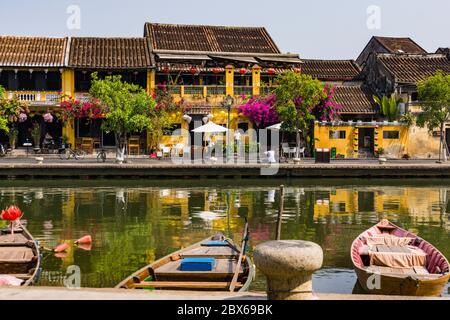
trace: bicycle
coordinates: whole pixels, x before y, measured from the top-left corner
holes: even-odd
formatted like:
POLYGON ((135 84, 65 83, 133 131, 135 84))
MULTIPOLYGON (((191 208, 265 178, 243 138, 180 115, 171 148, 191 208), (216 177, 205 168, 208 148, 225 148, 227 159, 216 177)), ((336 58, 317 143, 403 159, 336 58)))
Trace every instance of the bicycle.
POLYGON ((104 162, 102 163, 106 162, 106 153, 105 149, 101 149, 98 153, 97 158, 97 162, 104 162))
POLYGON ((74 150, 70 148, 65 148, 67 149, 63 149, 59 154, 60 159, 63 160, 68 160, 72 157, 76 160, 82 160, 86 156, 86 152, 84 150, 78 149, 74 150))

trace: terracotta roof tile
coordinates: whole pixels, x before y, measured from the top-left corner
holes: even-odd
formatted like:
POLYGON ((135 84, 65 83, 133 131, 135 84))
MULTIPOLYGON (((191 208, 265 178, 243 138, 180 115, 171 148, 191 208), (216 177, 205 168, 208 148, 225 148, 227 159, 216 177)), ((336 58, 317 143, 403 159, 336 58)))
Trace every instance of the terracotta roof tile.
POLYGON ((373 99, 373 94, 371 90, 364 86, 336 86, 335 94, 334 97, 335 101, 339 103, 343 107, 340 112, 343 114, 374 114, 377 112, 378 108, 376 104, 373 99))
POLYGON ((69 61, 68 65, 71 67, 80 68, 113 69, 143 69, 150 68, 152 65, 148 40, 144 38, 99 38, 77 37, 71 39, 71 45, 69 61))
POLYGON ((234 52, 257 53, 280 53, 280 51, 264 27, 237 27, 215 26, 191 25, 160 24, 150 23, 146 23, 144 29, 144 35, 151 39, 152 49, 159 50, 190 51, 217 52, 234 52))
POLYGON ((36 67, 60 67, 64 66, 64 62, 68 38, 57 38, 35 37, 2 36, 0 37, 0 66, 36 67))
POLYGON ((376 36, 375 39, 390 53, 396 53, 419 54, 423 54, 427 53, 426 51, 410 38, 386 37, 382 37, 376 36))
POLYGON ((325 81, 350 80, 356 79, 360 73, 360 69, 354 61, 355 60, 324 60, 306 59, 302 59, 303 64, 301 65, 302 73, 310 75, 317 79, 325 81))
POLYGON ((414 83, 432 75, 438 70, 441 70, 445 73, 450 74, 450 60, 446 55, 442 54, 409 55, 381 54, 377 55, 377 59, 382 62, 385 66, 395 77, 397 82, 402 83, 414 83))

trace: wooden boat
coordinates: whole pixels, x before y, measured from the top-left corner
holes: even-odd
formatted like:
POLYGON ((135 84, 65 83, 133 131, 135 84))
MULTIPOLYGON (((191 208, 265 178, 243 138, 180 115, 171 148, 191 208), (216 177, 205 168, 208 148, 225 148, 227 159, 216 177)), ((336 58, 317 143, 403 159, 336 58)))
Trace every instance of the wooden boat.
POLYGON ((389 295, 418 296, 440 296, 450 277, 448 261, 443 254, 432 245, 414 234, 403 229, 384 219, 376 225, 365 231, 353 241, 351 249, 351 257, 358 279, 357 285, 366 293, 389 295))
POLYGON ((178 290, 190 290, 229 291, 233 292, 238 291, 247 291, 254 278, 255 272, 254 266, 249 258, 243 255, 240 247, 234 244, 232 240, 225 238, 221 233, 212 237, 207 238, 189 247, 182 249, 160 259, 142 268, 118 284, 115 288, 137 289, 178 290), (181 264, 185 258, 215 258, 215 267, 210 271, 182 271, 181 264), (209 242, 222 241, 223 244, 216 246, 209 246, 209 242))
POLYGON ((14 232, 12 233, 10 228, 0 230, 0 281, 8 283, 12 279, 18 284, 25 286, 31 285, 38 280, 40 265, 40 255, 39 246, 32 236, 22 224, 18 223, 14 228, 14 232))

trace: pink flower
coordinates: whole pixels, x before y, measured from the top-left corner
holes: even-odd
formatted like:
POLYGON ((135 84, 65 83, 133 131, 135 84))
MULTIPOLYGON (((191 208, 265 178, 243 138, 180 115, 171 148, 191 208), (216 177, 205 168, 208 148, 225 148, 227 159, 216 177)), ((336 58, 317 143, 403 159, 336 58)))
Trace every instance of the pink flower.
POLYGON ((44 114, 43 117, 45 122, 49 123, 53 122, 53 116, 48 112, 44 114))
POLYGON ((20 113, 18 118, 20 123, 22 123, 26 121, 27 119, 27 115, 24 113, 20 113))

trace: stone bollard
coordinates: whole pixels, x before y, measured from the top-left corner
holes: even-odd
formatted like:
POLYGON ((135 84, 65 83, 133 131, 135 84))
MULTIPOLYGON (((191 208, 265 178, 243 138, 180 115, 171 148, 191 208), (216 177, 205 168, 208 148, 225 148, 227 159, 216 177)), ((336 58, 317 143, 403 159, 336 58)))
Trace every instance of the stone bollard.
POLYGON ((323 260, 323 252, 320 246, 312 242, 299 240, 282 240, 280 241, 269 241, 261 244, 256 247, 254 253, 254 261, 257 268, 266 276, 267 282, 267 294, 269 300, 304 300, 315 299, 312 290, 312 273, 321 268, 323 260))

